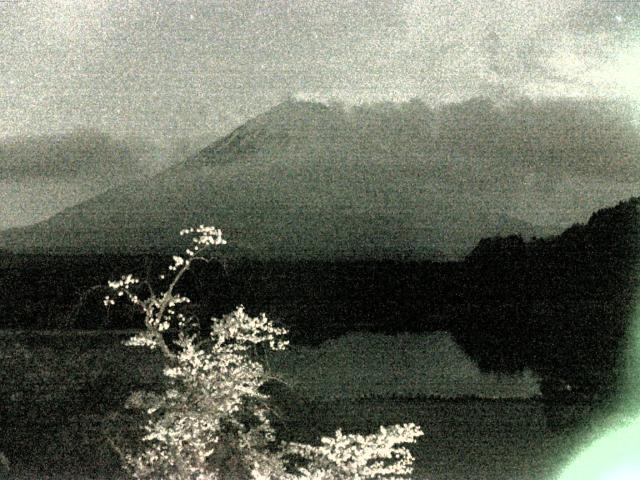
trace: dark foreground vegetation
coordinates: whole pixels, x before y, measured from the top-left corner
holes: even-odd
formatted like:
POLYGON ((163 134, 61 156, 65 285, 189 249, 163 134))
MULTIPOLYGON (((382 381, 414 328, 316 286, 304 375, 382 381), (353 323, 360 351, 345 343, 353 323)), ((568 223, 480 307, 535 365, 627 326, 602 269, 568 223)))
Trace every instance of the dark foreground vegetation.
MULTIPOLYGON (((517 236, 482 240, 464 261, 443 263, 399 261, 368 261, 269 263, 232 259, 224 263, 201 264, 186 275, 179 291, 188 293, 194 304, 192 312, 203 320, 231 311, 237 304, 244 304, 250 313, 267 312, 270 318, 290 328, 292 343, 315 344, 348 331, 363 330, 389 333, 447 330, 483 369, 509 373, 529 366, 543 378, 543 393, 549 398, 559 394, 569 399, 614 397, 638 282, 640 199, 636 198, 593 214, 587 225, 575 225, 557 237, 527 241, 517 236)), ((3 308, 1 328, 115 329, 141 326, 141 317, 119 304, 107 311, 102 304, 107 281, 129 272, 157 283, 157 274, 170 263, 170 256, 18 256, 5 253, 0 262, 0 304, 3 308)))
MULTIPOLYGON (((16 333, 0 332, 1 369, 0 374, 0 448, 11 462, 11 478, 94 479, 123 478, 119 459, 109 443, 139 439, 142 416, 123 407, 131 390, 161 388, 162 377, 159 362, 149 350, 126 347, 119 342, 129 335, 123 332, 76 332, 69 334, 16 333)), ((570 457, 589 422, 594 418, 592 406, 585 402, 570 405, 539 400, 493 400, 471 399, 442 400, 425 398, 378 398, 332 401, 308 401, 283 387, 269 387, 278 415, 275 422, 282 439, 316 443, 322 435, 332 435, 338 427, 345 432, 373 433, 381 425, 410 422, 422 424, 425 434, 412 449, 416 459, 414 479, 463 480, 470 478, 496 480, 517 478, 541 480, 550 478, 570 457)))

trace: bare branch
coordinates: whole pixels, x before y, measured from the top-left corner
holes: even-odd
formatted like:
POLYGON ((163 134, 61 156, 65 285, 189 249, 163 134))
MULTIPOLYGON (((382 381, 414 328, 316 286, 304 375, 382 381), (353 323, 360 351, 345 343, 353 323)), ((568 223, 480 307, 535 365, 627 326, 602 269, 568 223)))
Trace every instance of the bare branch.
POLYGON ((95 285, 86 289, 79 294, 79 299, 73 306, 67 315, 67 320, 69 326, 76 323, 78 316, 82 307, 86 302, 91 293, 95 291, 101 289, 106 290, 109 288, 104 285, 100 284, 101 285, 95 285))
POLYGON ((119 458, 121 463, 121 465, 127 465, 128 461, 126 456, 122 450, 114 441, 109 435, 105 435, 105 437, 106 441, 119 458))

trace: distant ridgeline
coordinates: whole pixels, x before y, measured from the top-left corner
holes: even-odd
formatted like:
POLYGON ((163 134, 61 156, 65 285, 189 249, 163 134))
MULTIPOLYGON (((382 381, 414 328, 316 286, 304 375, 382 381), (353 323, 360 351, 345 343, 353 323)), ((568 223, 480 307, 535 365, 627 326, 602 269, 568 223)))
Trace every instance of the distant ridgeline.
MULTIPOLYGON (((239 304, 244 304, 250 313, 266 312, 269 317, 290 327, 293 342, 312 345, 352 330, 392 333, 447 330, 482 369, 512 372, 528 366, 547 379, 546 390, 570 388, 586 395, 613 393, 638 278, 640 198, 634 198, 593 214, 586 225, 575 225, 556 237, 526 241, 516 236, 483 239, 462 262, 399 261, 267 262, 232 260, 222 267, 219 263, 200 264, 184 277, 180 290, 194 299, 193 313, 203 320, 226 313, 239 304)), ((3 308, 2 327, 116 328, 141 326, 141 319, 124 305, 116 305, 107 312, 100 301, 107 290, 95 289, 79 298, 90 287, 129 272, 152 279, 168 265, 170 256, 32 256, 3 253, 0 265, 0 304, 3 308)))

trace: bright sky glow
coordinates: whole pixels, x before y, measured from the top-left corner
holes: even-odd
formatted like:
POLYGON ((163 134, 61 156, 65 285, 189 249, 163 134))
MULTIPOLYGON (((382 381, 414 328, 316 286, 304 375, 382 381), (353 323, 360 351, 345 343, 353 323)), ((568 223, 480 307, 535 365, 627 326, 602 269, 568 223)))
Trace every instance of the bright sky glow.
POLYGON ((434 104, 483 95, 501 99, 514 95, 579 97, 627 95, 638 99, 638 48, 633 46, 640 24, 639 2, 476 0, 472 2, 415 0, 403 3, 318 0, 306 2, 276 2, 121 0, 44 0, 23 2, 0 2, 0 136, 59 132, 85 125, 114 134, 133 133, 158 139, 225 132, 290 96, 336 99, 350 103, 418 98, 434 104))
POLYGON ((595 442, 583 451, 573 463, 562 473, 560 480, 637 480, 640 476, 640 455, 638 455, 638 446, 640 442, 640 416, 628 425, 614 430, 595 442))
POLYGON ((637 104, 640 104, 640 43, 627 49, 619 51, 614 60, 603 69, 602 76, 605 79, 609 78, 612 85, 612 91, 618 91, 627 96, 637 104))

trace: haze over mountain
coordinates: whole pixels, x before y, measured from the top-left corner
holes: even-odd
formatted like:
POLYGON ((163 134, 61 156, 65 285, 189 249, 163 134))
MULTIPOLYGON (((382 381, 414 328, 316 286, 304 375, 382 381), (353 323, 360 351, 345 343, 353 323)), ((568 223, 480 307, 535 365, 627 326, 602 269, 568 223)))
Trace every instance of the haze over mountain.
POLYGON ((177 232, 183 227, 208 223, 223 228, 233 250, 261 258, 427 258, 464 255, 483 237, 521 232, 525 237, 560 232, 560 226, 537 227, 513 214, 521 206, 535 211, 537 199, 545 209, 569 207, 552 190, 575 179, 583 182, 604 181, 613 188, 601 199, 596 194, 589 198, 604 205, 579 205, 591 211, 630 195, 640 174, 640 140, 635 125, 627 123, 627 112, 614 102, 558 100, 522 101, 501 105, 482 99, 431 109, 419 101, 349 108, 302 101, 287 101, 242 125, 225 137, 152 178, 121 185, 31 227, 10 230, 0 235, 0 247, 15 251, 100 252, 156 250, 174 252, 181 244, 177 232))

